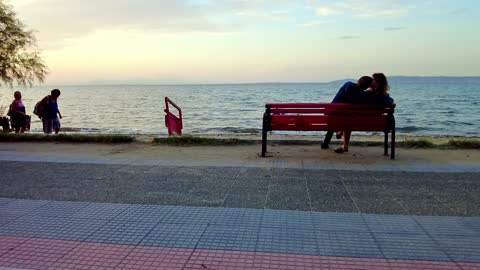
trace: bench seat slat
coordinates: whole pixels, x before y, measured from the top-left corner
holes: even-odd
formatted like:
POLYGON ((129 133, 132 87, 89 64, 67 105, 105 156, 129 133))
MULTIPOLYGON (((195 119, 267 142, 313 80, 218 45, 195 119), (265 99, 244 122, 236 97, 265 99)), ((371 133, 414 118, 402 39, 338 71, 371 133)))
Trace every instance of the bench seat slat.
POLYGON ((334 116, 330 115, 326 116, 307 116, 301 115, 297 116, 281 115, 279 116, 275 115, 271 117, 271 121, 272 125, 279 123, 289 124, 302 123, 314 123, 337 124, 356 124, 360 123, 365 124, 371 123, 380 124, 385 123, 387 116, 379 115, 381 116, 351 116, 347 117, 343 116, 334 116))
POLYGON ((351 114, 358 115, 369 115, 388 114, 389 110, 387 109, 372 109, 368 110, 364 109, 364 110, 355 109, 349 110, 327 109, 323 108, 319 109, 309 109, 305 108, 301 109, 294 109, 290 108, 286 109, 281 108, 279 109, 271 109, 271 113, 274 115, 281 114, 323 114, 327 115, 332 114, 347 115, 351 114))
POLYGON ((285 131, 349 131, 347 130, 356 131, 385 131, 386 126, 381 126, 375 125, 369 126, 363 125, 359 126, 345 125, 306 125, 302 126, 298 125, 276 125, 272 126, 272 130, 285 131))
POLYGON ((289 108, 296 109, 301 108, 322 109, 320 108, 333 109, 337 108, 346 109, 355 109, 353 110, 360 109, 391 109, 390 107, 386 106, 382 106, 363 104, 357 104, 335 103, 286 103, 284 104, 266 104, 266 108, 274 109, 277 108, 289 108))
POLYGON ((338 126, 351 127, 347 130, 355 131, 355 128, 372 127, 378 126, 383 128, 387 124, 383 123, 370 123, 366 122, 352 123, 336 123, 332 124, 324 123, 305 123, 298 122, 294 123, 290 122, 285 122, 283 123, 275 123, 271 125, 272 131, 273 129, 274 131, 277 126, 286 126, 284 125, 301 127, 316 126, 338 126))

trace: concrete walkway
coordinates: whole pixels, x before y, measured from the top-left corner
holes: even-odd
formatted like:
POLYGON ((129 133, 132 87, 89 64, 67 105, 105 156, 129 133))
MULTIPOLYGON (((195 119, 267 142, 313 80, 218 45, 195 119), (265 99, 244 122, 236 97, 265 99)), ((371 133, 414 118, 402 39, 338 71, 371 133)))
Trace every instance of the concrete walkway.
POLYGON ((0 159, 0 269, 278 269, 480 269, 480 174, 477 166, 460 164, 447 166, 405 164, 382 167, 342 164, 332 168, 329 164, 295 164, 279 161, 221 163, 159 160, 120 160, 112 158, 75 157, 67 158, 56 155, 30 154, 1 151, 0 159))
POLYGON ((63 163, 96 164, 139 165, 172 166, 199 167, 211 166, 218 167, 242 167, 265 168, 291 168, 311 170, 333 170, 374 171, 391 171, 424 172, 480 172, 480 165, 469 163, 459 163, 453 162, 446 164, 407 162, 400 163, 393 161, 380 164, 356 164, 341 162, 333 162, 325 161, 317 162, 311 161, 289 162, 276 159, 265 159, 249 161, 226 161, 222 162, 205 160, 203 161, 183 159, 182 160, 168 159, 157 159, 153 160, 143 159, 127 159, 117 158, 113 155, 104 157, 96 156, 68 156, 60 154, 49 154, 29 153, 4 150, 0 152, 0 161, 50 162, 63 163))
POLYGON ((471 172, 453 173, 429 172, 325 170, 267 167, 226 167, 189 166, 179 162, 175 166, 67 163, 63 159, 63 163, 6 161, 1 162, 0 197, 27 199, 146 204, 216 207, 269 209, 376 214, 455 216, 480 216, 480 174, 471 172))

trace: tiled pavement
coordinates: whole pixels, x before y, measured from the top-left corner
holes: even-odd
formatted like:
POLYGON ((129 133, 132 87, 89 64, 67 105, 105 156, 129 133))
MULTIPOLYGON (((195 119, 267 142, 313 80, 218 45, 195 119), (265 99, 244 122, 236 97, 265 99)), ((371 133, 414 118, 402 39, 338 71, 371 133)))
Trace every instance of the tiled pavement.
POLYGON ((296 163, 277 161, 233 163, 116 160, 107 158, 68 158, 56 156, 9 153, 2 151, 0 158, 0 270, 11 269, 297 269, 364 270, 371 269, 480 270, 480 186, 478 165, 451 164, 446 166, 409 164, 367 165, 296 163), (27 198, 39 200, 24 200, 11 198, 27 198))
POLYGON ((459 217, 384 215, 262 209, 223 208, 153 205, 138 205, 103 203, 88 203, 0 198, 0 267, 26 269, 333 269, 480 269, 480 217, 459 217))

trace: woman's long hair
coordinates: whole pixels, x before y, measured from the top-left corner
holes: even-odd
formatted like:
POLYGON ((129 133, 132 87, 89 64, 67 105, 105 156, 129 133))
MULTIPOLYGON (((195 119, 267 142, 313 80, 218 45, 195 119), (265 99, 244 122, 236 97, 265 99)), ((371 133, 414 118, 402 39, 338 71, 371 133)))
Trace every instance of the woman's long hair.
POLYGON ((387 90, 388 92, 389 88, 389 85, 386 76, 382 73, 376 73, 372 75, 372 76, 376 83, 376 85, 375 94, 379 95, 383 95, 388 96, 387 90))

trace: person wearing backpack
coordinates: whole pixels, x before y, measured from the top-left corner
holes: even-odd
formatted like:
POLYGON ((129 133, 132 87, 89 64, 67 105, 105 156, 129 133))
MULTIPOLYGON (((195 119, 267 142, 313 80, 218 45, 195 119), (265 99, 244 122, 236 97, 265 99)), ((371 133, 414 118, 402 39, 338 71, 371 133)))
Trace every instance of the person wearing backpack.
POLYGON ((61 120, 62 116, 58 108, 57 100, 61 93, 59 89, 52 89, 51 94, 42 99, 36 107, 37 115, 41 118, 43 126, 43 130, 45 134, 51 134, 54 130, 56 135, 60 130, 60 124, 59 117, 61 120))

